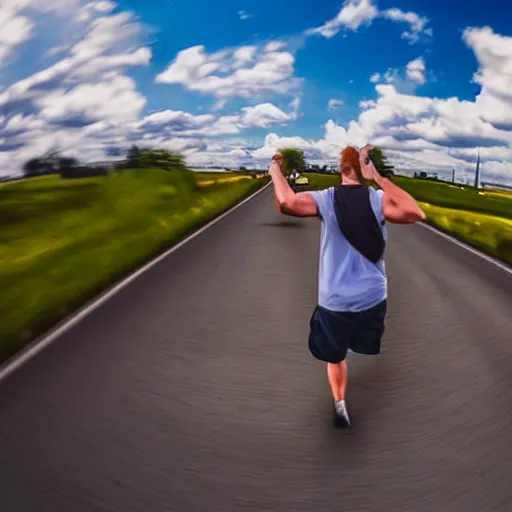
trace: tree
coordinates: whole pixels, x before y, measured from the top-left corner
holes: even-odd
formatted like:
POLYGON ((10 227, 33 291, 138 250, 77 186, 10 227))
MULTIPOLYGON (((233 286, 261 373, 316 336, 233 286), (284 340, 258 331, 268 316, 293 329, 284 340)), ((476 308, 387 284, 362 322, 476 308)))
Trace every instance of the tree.
POLYGON ((381 175, 386 177, 389 176, 393 176, 394 172, 393 173, 394 167, 388 163, 387 158, 381 148, 375 147, 371 153, 371 157, 374 164, 377 170, 381 175))
POLYGON ((140 154, 140 151, 137 145, 132 145, 130 149, 128 151, 127 157, 128 163, 128 167, 133 168, 138 166, 138 158, 140 154))
POLYGON ((184 158, 182 155, 165 150, 158 150, 142 149, 138 156, 139 167, 150 167, 168 170, 179 168, 184 168, 184 158))
POLYGON ((302 171, 306 166, 305 159, 303 151, 295 148, 284 148, 279 150, 279 154, 283 157, 283 173, 288 176, 293 170, 302 171))
POLYGON ((41 157, 33 158, 26 162, 23 167, 24 172, 27 177, 31 177, 48 174, 59 173, 64 169, 68 169, 78 165, 78 160, 74 158, 61 156, 59 151, 51 150, 41 157))
POLYGON ((77 167, 79 163, 77 159, 72 157, 60 157, 57 164, 60 170, 67 168, 77 167))
POLYGON ((45 173, 46 167, 44 162, 42 158, 32 158, 25 163, 23 167, 24 174, 28 177, 37 176, 45 173))

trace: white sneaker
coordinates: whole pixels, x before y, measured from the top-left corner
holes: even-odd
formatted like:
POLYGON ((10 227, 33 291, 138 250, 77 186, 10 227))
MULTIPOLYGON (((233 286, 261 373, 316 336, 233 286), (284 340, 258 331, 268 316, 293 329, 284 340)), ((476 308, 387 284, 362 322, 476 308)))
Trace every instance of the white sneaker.
POLYGON ((336 425, 341 426, 350 427, 351 425, 345 401, 341 400, 336 402, 334 406, 335 411, 335 415, 336 425))

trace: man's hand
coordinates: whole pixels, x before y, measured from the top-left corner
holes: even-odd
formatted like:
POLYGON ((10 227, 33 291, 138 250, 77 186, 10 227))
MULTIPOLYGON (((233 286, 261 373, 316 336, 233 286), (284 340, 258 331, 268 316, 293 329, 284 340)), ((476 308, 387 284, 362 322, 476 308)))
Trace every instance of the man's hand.
POLYGON ((363 177, 367 180, 373 181, 379 176, 380 176, 376 168, 369 155, 370 151, 375 148, 369 144, 363 148, 359 151, 360 159, 360 164, 363 177))
POLYGON ((270 165, 275 167, 273 168, 277 168, 282 171, 282 168, 284 163, 282 155, 278 154, 275 154, 272 158, 271 164, 270 165))
POLYGON ((282 173, 282 164, 283 160, 281 155, 275 155, 269 167, 269 173, 271 176, 274 187, 276 207, 277 211, 284 214, 297 217, 309 217, 318 216, 318 211, 316 203, 312 195, 306 192, 297 195, 291 188, 287 180, 282 173))

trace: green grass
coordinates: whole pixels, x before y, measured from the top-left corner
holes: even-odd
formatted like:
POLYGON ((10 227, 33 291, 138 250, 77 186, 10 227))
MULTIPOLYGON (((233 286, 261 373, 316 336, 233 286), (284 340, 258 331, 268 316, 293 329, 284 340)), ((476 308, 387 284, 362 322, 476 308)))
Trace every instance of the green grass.
POLYGON ((56 175, 7 184, 0 188, 0 330, 0 360, 5 360, 32 339, 46 330, 117 280, 174 243, 194 229, 208 221, 266 183, 267 179, 217 183, 202 189, 198 189, 195 173, 187 171, 166 171, 143 169, 103 177, 75 180, 60 180, 56 175))
POLYGON ((501 217, 472 212, 446 208, 424 203, 419 203, 427 215, 428 223, 477 248, 507 263, 512 265, 512 220, 501 217))
POLYGON ((312 173, 304 173, 304 176, 308 178, 309 182, 309 190, 318 190, 328 188, 337 185, 341 183, 341 178, 339 174, 333 175, 312 173))
POLYGON ((505 218, 512 219, 512 196, 493 192, 479 191, 472 187, 466 187, 439 182, 401 177, 395 177, 393 181, 420 201, 452 209, 457 209, 482 213, 505 218))

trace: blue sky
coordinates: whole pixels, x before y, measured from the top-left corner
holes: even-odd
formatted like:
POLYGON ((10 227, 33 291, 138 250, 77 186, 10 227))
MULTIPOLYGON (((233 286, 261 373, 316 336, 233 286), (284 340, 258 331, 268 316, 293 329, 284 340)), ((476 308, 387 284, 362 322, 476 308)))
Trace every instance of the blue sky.
POLYGON ((512 30, 509 22, 512 6, 503 1, 489 3, 492 7, 462 1, 438 2, 395 0, 352 0, 297 3, 290 0, 201 1, 197 0, 97 0, 3 0, 0 13, 0 174, 15 174, 26 159, 56 148, 85 160, 104 160, 135 143, 146 147, 161 147, 183 152, 189 165, 265 165, 275 150, 287 144, 303 148, 310 162, 334 164, 341 148, 348 144, 363 145, 369 142, 383 147, 400 170, 432 170, 447 175, 455 168, 461 177, 471 177, 479 145, 488 180, 508 181, 512 180, 512 30))

